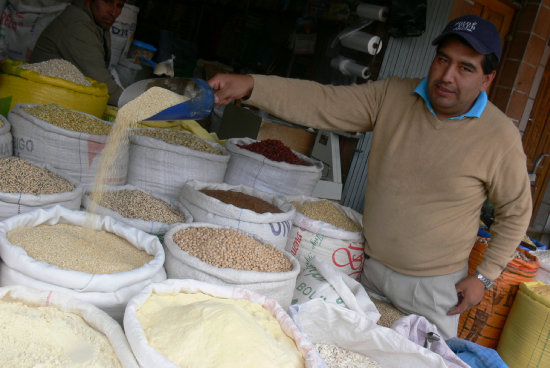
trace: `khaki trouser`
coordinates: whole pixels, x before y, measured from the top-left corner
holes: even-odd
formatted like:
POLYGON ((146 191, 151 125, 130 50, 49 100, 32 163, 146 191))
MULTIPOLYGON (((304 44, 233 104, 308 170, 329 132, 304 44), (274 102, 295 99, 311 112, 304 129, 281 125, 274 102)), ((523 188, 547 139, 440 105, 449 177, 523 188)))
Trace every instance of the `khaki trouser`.
POLYGON ((459 315, 448 316, 447 312, 457 304, 457 296, 455 284, 467 276, 467 267, 455 273, 438 276, 409 276, 394 271, 372 258, 367 258, 365 262, 361 276, 361 282, 368 292, 374 296, 382 296, 389 300, 393 305, 404 313, 422 315, 438 328, 439 334, 445 339, 455 337, 457 333, 459 315))

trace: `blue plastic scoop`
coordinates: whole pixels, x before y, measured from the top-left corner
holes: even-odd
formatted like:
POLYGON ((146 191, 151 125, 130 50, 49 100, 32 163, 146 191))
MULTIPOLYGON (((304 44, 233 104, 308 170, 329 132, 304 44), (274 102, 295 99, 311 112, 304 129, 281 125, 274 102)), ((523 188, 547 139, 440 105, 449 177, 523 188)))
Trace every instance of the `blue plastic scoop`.
POLYGON ((191 120, 200 119, 208 116, 211 112, 214 105, 214 92, 205 80, 194 78, 187 78, 175 77, 173 78, 157 78, 142 80, 132 84, 125 89, 119 98, 118 105, 119 108, 140 95, 148 89, 152 87, 162 87, 189 98, 187 101, 170 107, 144 120, 146 121, 185 120, 191 120))

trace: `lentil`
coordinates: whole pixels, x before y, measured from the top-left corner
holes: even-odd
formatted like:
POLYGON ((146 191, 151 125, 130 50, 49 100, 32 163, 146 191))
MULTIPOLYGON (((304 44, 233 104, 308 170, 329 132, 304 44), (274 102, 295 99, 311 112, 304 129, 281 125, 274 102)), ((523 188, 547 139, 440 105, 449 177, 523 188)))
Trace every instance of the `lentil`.
POLYGON ((253 238, 235 229, 223 228, 199 227, 191 227, 176 232, 173 237, 173 241, 184 251, 208 264, 221 268, 229 268, 241 270, 246 270, 266 272, 285 272, 292 270, 292 264, 288 258, 279 250, 269 244, 264 244, 253 238))
POLYGON ((319 353, 329 368, 366 368, 370 367, 375 368, 382 367, 379 363, 364 355, 345 349, 339 347, 335 345, 317 343, 315 346, 319 352, 319 353))
POLYGON ((297 211, 309 218, 325 222, 347 231, 357 232, 361 231, 361 226, 349 217, 331 202, 327 200, 318 200, 314 201, 305 201, 301 203, 293 201, 292 203, 296 208, 297 211))
POLYGON ((246 145, 242 145, 238 144, 237 146, 262 155, 269 159, 273 161, 290 163, 290 164, 310 166, 310 164, 306 162, 301 159, 287 146, 283 142, 279 140, 271 139, 266 139, 246 145))
POLYGON ((91 86, 91 84, 81 72, 78 68, 68 61, 63 59, 53 59, 36 63, 19 65, 20 68, 34 71, 42 75, 60 78, 84 86, 91 86))
POLYGON ((208 144, 194 134, 187 133, 180 131, 169 129, 140 129, 135 131, 135 134, 152 137, 170 144, 184 146, 193 150, 206 152, 218 155, 222 155, 222 151, 208 144))
POLYGON ((102 120, 94 118, 83 113, 65 108, 56 104, 48 104, 46 105, 38 105, 24 108, 25 111, 39 119, 60 127, 64 129, 79 132, 97 135, 108 135, 110 132, 111 126, 102 120))
POLYGON ((203 189, 200 192, 217 199, 227 204, 231 204, 239 208, 252 210, 257 213, 283 213, 280 209, 274 205, 260 198, 240 192, 228 190, 222 190, 203 189))
POLYGON ((375 305, 381 315, 381 316, 377 323, 378 325, 390 328, 396 320, 406 315, 391 304, 381 300, 374 298, 370 298, 375 305))
MULTIPOLYGON (((179 222, 185 222, 185 216, 172 209, 169 204, 150 195, 140 190, 128 190, 109 191, 104 192, 98 204, 117 212, 125 218, 140 219, 147 221, 161 222, 168 224, 173 224, 179 222)), ((92 192, 90 197, 93 201, 94 196, 92 192)))
POLYGON ((74 190, 75 186, 63 178, 55 174, 48 170, 35 165, 23 159, 14 156, 10 157, 0 158, 0 192, 7 193, 23 193, 36 195, 69 192, 74 190))
POLYGON ((8 241, 23 248, 31 258, 54 265, 66 270, 72 270, 95 274, 109 274, 127 271, 138 268, 151 261, 153 257, 142 250, 138 249, 126 240, 112 233, 69 224, 56 224, 54 225, 40 225, 33 227, 21 226, 9 231, 7 235, 8 241))

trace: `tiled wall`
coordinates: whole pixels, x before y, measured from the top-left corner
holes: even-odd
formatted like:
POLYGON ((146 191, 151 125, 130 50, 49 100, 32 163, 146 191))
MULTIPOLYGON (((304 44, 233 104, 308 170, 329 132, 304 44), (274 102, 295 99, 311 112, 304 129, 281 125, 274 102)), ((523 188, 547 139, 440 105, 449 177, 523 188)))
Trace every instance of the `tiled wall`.
POLYGON ((550 33, 550 0, 532 0, 526 2, 519 11, 512 29, 509 42, 503 56, 502 65, 490 95, 493 102, 511 118, 519 129, 523 133, 527 124, 546 63, 550 53, 549 39, 550 33))

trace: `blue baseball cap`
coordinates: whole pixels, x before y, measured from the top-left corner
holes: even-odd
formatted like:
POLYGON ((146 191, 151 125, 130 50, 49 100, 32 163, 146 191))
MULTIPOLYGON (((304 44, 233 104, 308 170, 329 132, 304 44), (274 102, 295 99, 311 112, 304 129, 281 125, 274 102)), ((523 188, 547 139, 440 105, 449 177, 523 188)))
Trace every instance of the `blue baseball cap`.
POLYGON ((492 22, 475 15, 466 15, 453 20, 446 26, 441 34, 433 40, 432 45, 437 45, 448 36, 453 35, 458 36, 468 43, 473 49, 483 55, 494 54, 500 62, 502 50, 501 38, 497 28, 492 22))

